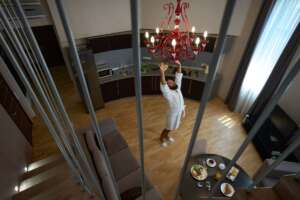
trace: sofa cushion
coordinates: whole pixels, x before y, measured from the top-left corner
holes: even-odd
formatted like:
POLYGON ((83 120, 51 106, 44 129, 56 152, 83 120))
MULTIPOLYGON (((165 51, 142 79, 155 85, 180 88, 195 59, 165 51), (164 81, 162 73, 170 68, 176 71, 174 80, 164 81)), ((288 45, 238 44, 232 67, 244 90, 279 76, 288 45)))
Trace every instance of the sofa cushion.
MULTIPOLYGON (((151 188, 153 189, 147 191, 145 197, 146 200, 160 200, 163 198, 159 195, 161 194, 154 188, 151 188)), ((140 197, 135 200, 141 200, 143 199, 141 195, 140 197)))
POLYGON ((121 194, 121 200, 134 200, 140 196, 141 196, 142 192, 141 187, 134 187, 130 189, 125 191, 122 193, 121 194))
POLYGON ((103 185, 102 183, 103 187, 104 193, 107 200, 118 200, 118 193, 117 195, 114 191, 114 185, 111 179, 107 176, 103 177, 103 185))
MULTIPOLYGON (((130 189, 130 188, 137 187, 141 187, 141 170, 140 168, 132 172, 126 176, 119 180, 117 182, 120 193, 122 193, 130 189)), ((151 188, 152 186, 146 176, 145 178, 145 184, 146 190, 152 189, 151 188)))
POLYGON ((108 167, 107 167, 103 153, 98 149, 94 149, 92 152, 92 155, 94 162, 96 170, 99 176, 102 178, 109 175, 108 167))
POLYGON ((96 143, 95 136, 95 134, 90 130, 89 130, 83 135, 85 135, 85 139, 87 144, 87 146, 91 153, 92 152, 93 152, 94 149, 98 149, 98 147, 96 143))
POLYGON ((137 162, 133 156, 129 148, 126 148, 117 153, 112 155, 110 158, 111 164, 116 180, 119 180, 139 168, 139 166, 137 162))
POLYGON ((116 130, 115 130, 111 132, 110 133, 103 136, 103 141, 105 145, 108 155, 111 155, 116 153, 126 148, 128 148, 128 146, 126 142, 119 132, 116 130))
POLYGON ((98 123, 99 125, 100 130, 102 135, 105 135, 116 130, 117 130, 117 128, 116 124, 114 120, 110 118, 108 118, 103 120, 102 120, 98 123))

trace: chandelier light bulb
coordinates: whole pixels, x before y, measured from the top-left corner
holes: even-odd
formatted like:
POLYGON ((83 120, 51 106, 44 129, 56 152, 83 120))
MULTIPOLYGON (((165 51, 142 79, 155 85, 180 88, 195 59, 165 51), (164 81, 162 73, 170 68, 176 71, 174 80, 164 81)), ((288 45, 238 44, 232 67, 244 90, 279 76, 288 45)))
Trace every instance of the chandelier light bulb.
POLYGON ((150 41, 154 46, 155 39, 154 36, 151 36, 150 41))
POLYGON ((194 25, 193 27, 192 25, 191 31, 194 35, 196 29, 194 25))
POLYGON ((176 44, 176 39, 172 39, 171 44, 175 50, 176 44))
POLYGON ((204 31, 203 36, 206 41, 207 35, 208 37, 208 32, 206 31, 204 31))
POLYGON ((156 31, 156 33, 159 34, 160 30, 157 26, 156 31))
POLYGON ((200 43, 200 38, 198 36, 195 40, 195 43, 197 47, 198 47, 198 46, 200 43))
POLYGON ((149 32, 147 30, 145 33, 145 38, 148 39, 149 39, 149 32))

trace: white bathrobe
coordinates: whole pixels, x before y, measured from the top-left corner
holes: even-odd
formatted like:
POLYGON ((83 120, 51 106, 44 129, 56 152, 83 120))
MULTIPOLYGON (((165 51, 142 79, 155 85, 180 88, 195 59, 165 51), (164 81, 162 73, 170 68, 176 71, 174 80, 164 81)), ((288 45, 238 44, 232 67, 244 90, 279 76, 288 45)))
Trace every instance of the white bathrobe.
POLYGON ((183 73, 176 73, 175 76, 175 82, 178 87, 176 90, 171 90, 167 84, 160 84, 160 88, 163 95, 166 99, 168 102, 169 106, 169 110, 167 114, 167 118, 166 129, 170 130, 174 130, 178 129, 182 118, 184 114, 184 109, 185 109, 183 96, 181 92, 181 85, 183 73))

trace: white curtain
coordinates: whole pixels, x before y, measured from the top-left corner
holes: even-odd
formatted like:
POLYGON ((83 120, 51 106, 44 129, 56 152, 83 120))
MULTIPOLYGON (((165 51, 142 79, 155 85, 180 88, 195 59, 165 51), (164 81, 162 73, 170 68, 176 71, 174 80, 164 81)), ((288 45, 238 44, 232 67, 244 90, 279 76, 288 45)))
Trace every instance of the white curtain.
POLYGON ((255 48, 254 52, 252 56, 244 79, 241 88, 238 99, 237 105, 235 111, 245 114, 250 108, 259 94, 267 80, 283 50, 296 27, 300 20, 300 0, 277 0, 268 19, 261 35, 255 48))

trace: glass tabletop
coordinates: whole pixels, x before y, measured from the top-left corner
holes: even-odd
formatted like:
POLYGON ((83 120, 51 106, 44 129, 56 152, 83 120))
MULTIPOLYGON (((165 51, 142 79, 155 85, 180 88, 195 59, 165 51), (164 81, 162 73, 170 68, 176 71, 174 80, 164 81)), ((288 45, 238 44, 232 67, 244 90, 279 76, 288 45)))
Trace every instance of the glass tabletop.
MULTIPOLYGON (((215 173, 219 173, 223 171, 219 168, 219 164, 222 163, 227 166, 231 160, 220 155, 212 154, 201 154, 191 158, 188 164, 183 183, 180 192, 182 199, 189 199, 187 200, 199 199, 199 197, 204 197, 209 195, 210 191, 218 181, 215 173), (205 180, 199 181, 193 178, 191 174, 191 168, 194 164, 198 164, 203 165, 207 168, 208 176, 205 180), (216 161, 216 165, 213 167, 209 167, 207 164, 207 159, 212 159, 216 161)), ((238 175, 235 177, 234 181, 230 180, 229 178, 225 178, 223 182, 226 183, 230 183, 235 189, 240 188, 246 188, 252 184, 252 180, 248 174, 239 166, 235 165, 234 167, 238 169, 239 171, 238 175)), ((218 190, 213 196, 223 196, 219 188, 218 190)))

